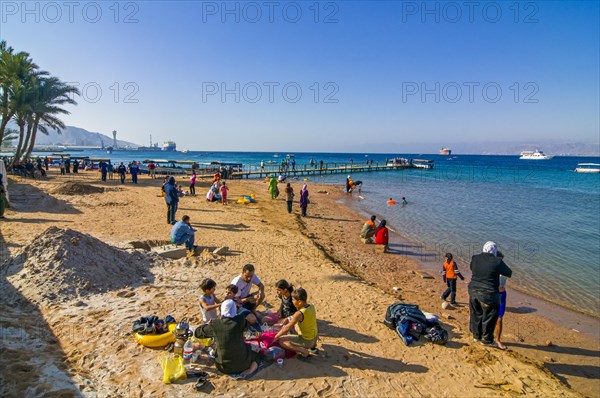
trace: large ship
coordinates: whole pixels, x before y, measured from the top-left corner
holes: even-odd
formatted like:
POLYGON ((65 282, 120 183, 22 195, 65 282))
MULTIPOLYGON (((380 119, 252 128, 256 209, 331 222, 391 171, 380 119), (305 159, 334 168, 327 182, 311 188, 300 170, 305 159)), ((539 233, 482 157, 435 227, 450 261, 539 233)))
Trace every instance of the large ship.
POLYGON ((444 147, 440 149, 439 154, 442 155, 451 155, 452 151, 450 148, 444 147))
POLYGON ((173 141, 166 141, 163 143, 162 150, 165 151, 176 151, 176 143, 173 141))
POLYGON ((552 156, 545 155, 542 151, 538 150, 534 150, 536 151, 522 151, 520 154, 520 159, 523 160, 547 160, 552 158, 552 156))

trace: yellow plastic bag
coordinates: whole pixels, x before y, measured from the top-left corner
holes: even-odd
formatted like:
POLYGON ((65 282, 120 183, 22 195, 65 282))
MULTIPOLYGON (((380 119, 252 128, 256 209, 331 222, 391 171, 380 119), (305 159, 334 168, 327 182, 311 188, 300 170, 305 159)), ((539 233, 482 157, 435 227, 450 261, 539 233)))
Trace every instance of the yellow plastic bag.
POLYGON ((159 361, 163 370, 163 382, 166 384, 170 384, 176 381, 181 380, 185 380, 187 376, 186 371, 183 364, 183 358, 179 355, 172 355, 169 353, 164 353, 159 357, 159 361))

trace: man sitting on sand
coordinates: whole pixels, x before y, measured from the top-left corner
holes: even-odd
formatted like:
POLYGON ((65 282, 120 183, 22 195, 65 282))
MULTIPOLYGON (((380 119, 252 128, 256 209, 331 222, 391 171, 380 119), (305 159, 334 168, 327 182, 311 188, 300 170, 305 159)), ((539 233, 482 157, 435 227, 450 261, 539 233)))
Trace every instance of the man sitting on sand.
MULTIPOLYGON (((242 273, 233 279, 231 283, 239 288, 236 296, 242 307, 248 311, 254 313, 260 321, 260 319, 255 311, 256 307, 261 304, 265 297, 264 285, 255 274, 255 267, 251 264, 247 264, 243 266, 242 273), (254 296, 257 294, 251 294, 250 292, 252 285, 256 285, 259 289, 258 294, 258 298, 254 296)), ((240 313, 247 312, 242 310, 240 313)))
POLYGON ((188 215, 184 215, 181 221, 175 223, 172 228, 171 233, 171 241, 177 245, 183 244, 185 243, 186 248, 188 252, 188 256, 192 256, 195 254, 195 250, 196 246, 194 244, 195 236, 194 231, 196 230, 191 227, 190 218, 188 215))
POLYGON ((375 215, 372 215, 370 219, 364 224, 360 233, 360 236, 365 244, 368 243, 372 243, 372 239, 371 239, 375 234, 376 227, 375 223, 376 217, 375 215))

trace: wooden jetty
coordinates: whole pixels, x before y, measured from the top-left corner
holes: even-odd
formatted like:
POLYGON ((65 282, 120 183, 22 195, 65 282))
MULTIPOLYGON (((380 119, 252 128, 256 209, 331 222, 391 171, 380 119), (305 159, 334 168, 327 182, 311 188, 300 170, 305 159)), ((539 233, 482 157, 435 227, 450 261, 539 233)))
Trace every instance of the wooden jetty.
POLYGON ((357 173, 400 170, 416 168, 412 163, 402 163, 404 164, 387 165, 389 164, 381 165, 377 164, 371 165, 345 164, 324 164, 322 168, 318 164, 315 168, 308 165, 300 165, 300 167, 288 168, 284 170, 278 167, 272 167, 255 170, 245 170, 231 173, 233 174, 228 178, 236 179, 261 178, 266 177, 272 174, 276 176, 280 174, 284 174, 289 177, 312 176, 321 176, 331 174, 346 174, 351 175, 357 173))

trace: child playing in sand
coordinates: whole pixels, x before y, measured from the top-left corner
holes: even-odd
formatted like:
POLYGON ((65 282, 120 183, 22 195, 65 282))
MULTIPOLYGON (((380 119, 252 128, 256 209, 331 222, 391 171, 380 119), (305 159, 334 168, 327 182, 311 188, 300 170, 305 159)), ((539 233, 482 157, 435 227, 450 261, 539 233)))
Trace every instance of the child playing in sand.
MULTIPOLYGON (((216 287, 216 283, 213 279, 206 278, 201 282, 200 287, 203 293, 200 297, 199 301, 200 305, 200 309, 203 316, 203 320, 205 323, 212 319, 217 319, 217 313, 216 309, 220 307, 221 301, 217 299, 214 294, 216 287)), ((224 298, 227 299, 228 297, 224 298)))
POLYGON ((464 278, 458 269, 457 265, 455 261, 453 261, 453 255, 450 253, 446 253, 445 257, 446 259, 443 265, 442 273, 444 282, 447 284, 447 288, 441 296, 442 300, 446 301, 447 298, 450 294, 450 304, 456 305, 456 287, 457 277, 460 277, 461 280, 464 280, 464 278))
POLYGON ((223 205, 227 205, 227 198, 228 188, 225 181, 223 181, 221 186, 220 189, 221 194, 222 202, 223 205))
POLYGON ((298 310, 291 316, 283 320, 283 327, 277 334, 274 340, 278 340, 281 347, 285 349, 294 351, 298 354, 300 359, 308 357, 310 353, 316 352, 316 345, 318 337, 318 333, 316 315, 316 311, 313 305, 307 303, 307 291, 301 287, 292 292, 292 302, 298 310), (298 335, 286 335, 296 324, 298 335))

